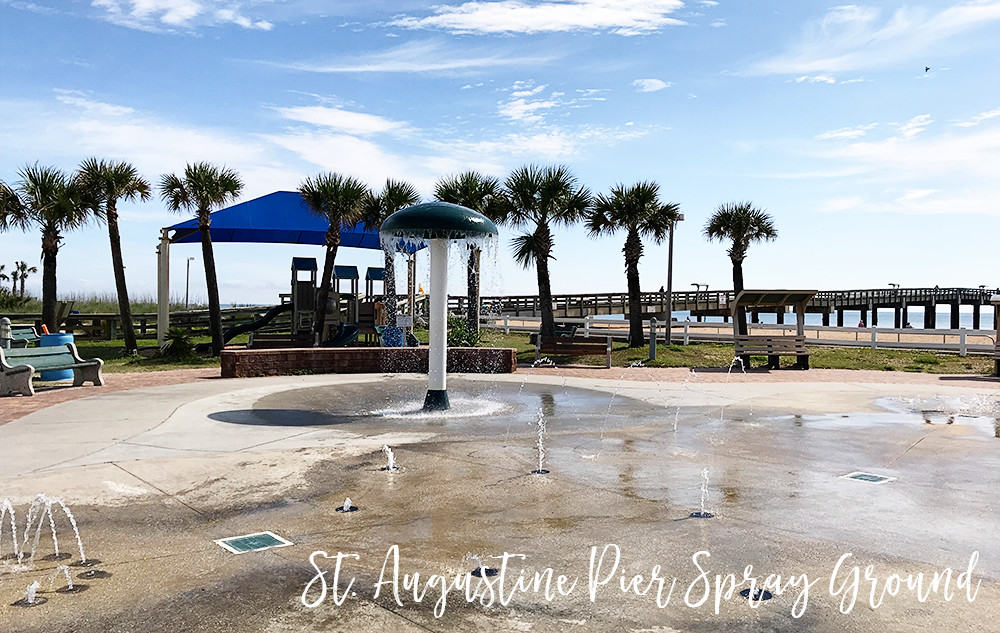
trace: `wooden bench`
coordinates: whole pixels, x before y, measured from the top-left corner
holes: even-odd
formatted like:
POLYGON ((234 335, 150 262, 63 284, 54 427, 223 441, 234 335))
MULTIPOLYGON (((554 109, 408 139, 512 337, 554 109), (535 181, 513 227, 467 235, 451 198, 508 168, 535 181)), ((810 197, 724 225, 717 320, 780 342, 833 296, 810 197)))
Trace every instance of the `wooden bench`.
POLYGON ((91 381, 96 387, 104 384, 102 376, 103 360, 99 359, 85 360, 80 357, 74 343, 68 343, 62 346, 12 349, 8 350, 0 349, 0 395, 21 394, 27 396, 35 395, 32 380, 37 372, 53 370, 73 370, 73 386, 79 386, 91 381))
POLYGON ((756 355, 763 355, 768 357, 768 367, 772 369, 778 369, 780 356, 797 356, 796 367, 800 369, 809 369, 809 355, 804 336, 756 335, 735 337, 735 353, 737 357, 756 355))
POLYGON ((541 336, 535 335, 535 357, 537 361, 541 354, 549 354, 559 356, 579 356, 604 354, 606 358, 606 367, 611 368, 612 337, 605 337, 605 340, 583 337, 558 337, 544 340, 541 336))
POLYGON ((12 325, 12 347, 17 348, 23 348, 28 347, 39 342, 40 338, 33 326, 27 325, 12 325))

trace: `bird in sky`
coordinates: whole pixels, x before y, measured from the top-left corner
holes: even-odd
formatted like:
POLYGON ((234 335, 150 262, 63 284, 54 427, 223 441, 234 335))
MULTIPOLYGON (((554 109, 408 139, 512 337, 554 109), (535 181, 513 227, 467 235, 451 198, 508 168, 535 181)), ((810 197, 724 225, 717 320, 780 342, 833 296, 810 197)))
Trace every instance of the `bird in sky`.
POLYGON ((925 66, 925 73, 929 72, 930 68, 931 67, 925 66))

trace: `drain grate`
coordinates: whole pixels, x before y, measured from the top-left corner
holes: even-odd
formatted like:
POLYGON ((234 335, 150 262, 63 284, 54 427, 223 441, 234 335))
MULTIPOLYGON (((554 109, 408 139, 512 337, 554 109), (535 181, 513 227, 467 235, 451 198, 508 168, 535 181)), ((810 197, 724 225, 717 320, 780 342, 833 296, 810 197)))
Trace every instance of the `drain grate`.
POLYGON ((239 554, 255 551, 260 551, 272 548, 283 547, 293 545, 293 543, 270 532, 260 532, 241 536, 237 536, 216 540, 215 543, 232 553, 239 554))
POLYGON ((897 478, 860 471, 856 471, 842 476, 839 478, 874 484, 884 484, 895 480, 897 478))

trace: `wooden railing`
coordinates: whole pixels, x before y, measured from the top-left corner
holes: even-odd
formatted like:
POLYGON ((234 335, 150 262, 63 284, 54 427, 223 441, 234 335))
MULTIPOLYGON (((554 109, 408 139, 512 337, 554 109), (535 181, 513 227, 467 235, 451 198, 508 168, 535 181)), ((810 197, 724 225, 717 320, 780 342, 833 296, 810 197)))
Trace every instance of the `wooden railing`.
MULTIPOLYGON (((68 332, 73 332, 76 337, 82 340, 113 340, 120 337, 120 316, 116 313, 69 314, 61 328, 68 332)), ((209 310, 173 311, 170 316, 170 326, 186 329, 196 336, 209 334, 209 310)), ((222 324, 223 330, 255 319, 272 306, 253 306, 249 307, 228 308, 222 310, 222 324)), ((132 315, 134 327, 139 338, 154 338, 156 334, 157 315, 153 313, 137 313, 132 315)), ((42 317, 37 313, 5 314, 13 323, 24 324, 32 324, 40 331, 42 317)))
MULTIPOLYGON (((998 354, 997 337, 987 331, 962 329, 860 328, 807 325, 803 326, 807 346, 867 347, 873 349, 909 349, 953 352, 963 356, 970 354, 998 354)), ((719 322, 674 322, 671 331, 671 342, 686 345, 693 342, 733 343, 733 325, 719 322)), ((555 318, 557 324, 575 325, 577 336, 605 338, 609 336, 621 340, 628 340, 628 323, 622 319, 582 318, 555 318)), ((483 327, 506 332, 539 332, 540 318, 504 316, 484 318, 483 327)), ((751 324, 749 330, 750 335, 772 335, 795 336, 796 325, 751 324)), ((648 333, 650 321, 643 321, 643 327, 648 333)), ((657 326, 662 337, 663 322, 657 326)))

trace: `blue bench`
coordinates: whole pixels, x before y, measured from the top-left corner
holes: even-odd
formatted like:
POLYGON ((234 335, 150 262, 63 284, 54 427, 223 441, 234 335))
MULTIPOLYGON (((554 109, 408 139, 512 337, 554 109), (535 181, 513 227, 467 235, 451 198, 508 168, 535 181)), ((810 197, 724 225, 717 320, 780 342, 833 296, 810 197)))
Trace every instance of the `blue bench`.
POLYGON ((32 381, 38 371, 73 369, 73 386, 80 386, 89 381, 96 386, 103 385, 102 369, 104 364, 102 359, 83 360, 79 355, 75 344, 69 342, 63 346, 5 349, 0 348, 0 396, 16 394, 31 396, 35 394, 32 381))

